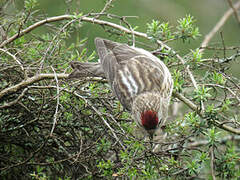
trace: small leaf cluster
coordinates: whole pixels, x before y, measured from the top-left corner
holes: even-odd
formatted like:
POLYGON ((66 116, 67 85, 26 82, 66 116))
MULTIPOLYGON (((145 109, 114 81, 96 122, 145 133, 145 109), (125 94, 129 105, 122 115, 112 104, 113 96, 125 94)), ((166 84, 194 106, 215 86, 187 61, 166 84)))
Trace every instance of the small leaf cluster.
POLYGON ((34 9, 38 4, 37 0, 25 0, 24 2, 24 6, 25 10, 29 12, 30 10, 31 12, 33 8, 34 9))
POLYGON ((174 70, 173 74, 174 80, 174 89, 178 92, 182 92, 184 83, 184 80, 180 71, 178 70, 174 70))
POLYGON ((151 23, 147 23, 147 34, 151 39, 151 40, 155 41, 159 40, 163 41, 167 41, 177 39, 182 39, 184 43, 186 40, 195 39, 200 36, 199 29, 195 25, 196 20, 191 15, 187 15, 187 16, 178 20, 178 24, 176 27, 176 31, 174 32, 172 32, 172 28, 169 24, 168 22, 159 23, 161 22, 157 20, 152 20, 152 22, 151 23))
POLYGON ((202 53, 201 53, 199 48, 195 49, 197 50, 191 50, 192 56, 192 61, 196 63, 201 62, 202 58, 202 53))
POLYGON ((196 39, 196 38, 200 36, 199 29, 200 28, 196 27, 194 23, 196 22, 196 21, 193 16, 189 15, 187 15, 187 16, 178 20, 178 24, 177 29, 178 30, 177 34, 179 37, 180 38, 184 41, 185 41, 190 38, 196 39))
POLYGON ((170 30, 169 23, 160 23, 160 22, 156 20, 152 20, 152 22, 151 23, 147 23, 147 35, 152 38, 153 42, 154 41, 158 39, 163 41, 168 40, 174 38, 174 37, 171 32, 170 30))
POLYGON ((212 73, 212 78, 213 82, 220 85, 224 85, 226 83, 226 79, 222 74, 215 71, 212 73))
POLYGON ((113 170, 113 165, 110 160, 105 161, 103 160, 99 162, 97 166, 99 169, 100 167, 100 169, 103 174, 102 173, 103 177, 111 177, 113 175, 113 171, 112 168, 113 170))
POLYGON ((221 179, 231 179, 236 177, 240 177, 239 159, 240 155, 238 150, 236 150, 234 146, 230 143, 228 143, 227 146, 226 150, 223 152, 221 156, 220 155, 218 160, 217 158, 216 164, 217 169, 216 169, 219 174, 219 177, 221 177, 221 179))
POLYGON ((197 102, 206 101, 212 96, 210 92, 209 92, 211 89, 212 88, 208 88, 203 85, 204 86, 199 87, 196 91, 195 89, 195 94, 194 98, 197 102))

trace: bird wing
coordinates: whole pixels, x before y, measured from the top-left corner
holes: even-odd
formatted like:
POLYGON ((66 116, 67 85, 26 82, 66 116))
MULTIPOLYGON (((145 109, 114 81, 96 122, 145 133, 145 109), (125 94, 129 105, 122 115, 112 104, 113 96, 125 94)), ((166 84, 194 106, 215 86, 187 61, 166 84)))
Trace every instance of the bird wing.
POLYGON ((100 60, 101 65, 106 77, 107 77, 111 85, 112 86, 117 70, 119 67, 120 63, 125 62, 123 61, 128 61, 132 58, 142 54, 133 49, 126 44, 123 44, 104 39, 100 38, 95 38, 95 43, 96 47, 100 60))
POLYGON ((170 72, 163 62, 160 61, 158 62, 153 61, 152 59, 144 55, 136 56, 132 58, 128 61, 122 62, 118 68, 117 68, 113 85, 114 90, 121 103, 130 110, 131 103, 137 95, 146 92, 153 92, 161 94, 162 98, 170 99, 173 84, 170 72))

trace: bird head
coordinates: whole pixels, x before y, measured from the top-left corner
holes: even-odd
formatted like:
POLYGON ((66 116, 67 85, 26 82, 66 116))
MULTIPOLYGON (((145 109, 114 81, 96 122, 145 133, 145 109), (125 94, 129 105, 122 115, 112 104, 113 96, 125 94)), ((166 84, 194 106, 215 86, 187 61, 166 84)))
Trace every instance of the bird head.
POLYGON ((152 139, 154 134, 161 126, 163 124, 167 117, 167 106, 164 105, 164 100, 159 94, 147 92, 139 95, 134 99, 132 106, 132 116, 136 123, 148 133, 150 137, 150 139, 152 139))

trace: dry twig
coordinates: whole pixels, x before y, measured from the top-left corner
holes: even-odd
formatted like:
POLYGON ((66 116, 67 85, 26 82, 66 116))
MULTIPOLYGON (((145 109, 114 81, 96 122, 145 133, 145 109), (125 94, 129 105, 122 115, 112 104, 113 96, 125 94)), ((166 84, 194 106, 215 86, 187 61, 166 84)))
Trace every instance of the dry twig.
MULTIPOLYGON (((205 48, 206 46, 207 48, 207 46, 210 41, 219 30, 225 23, 227 20, 234 12, 232 8, 231 8, 227 11, 226 11, 222 17, 214 27, 205 37, 200 47, 201 47, 200 52, 203 52, 205 48)), ((238 2, 234 5, 235 10, 240 8, 240 1, 238 2)))
POLYGON ((60 94, 59 87, 58 78, 56 73, 53 67, 51 66, 52 69, 54 73, 54 77, 56 82, 57 92, 56 96, 57 98, 57 102, 55 111, 54 115, 53 124, 50 134, 51 137, 52 135, 57 122, 57 118, 59 105, 60 104, 59 99, 60 94))
POLYGON ((18 103, 20 99, 22 99, 26 92, 27 92, 28 88, 25 88, 22 92, 18 97, 18 98, 11 102, 5 104, 1 106, 0 105, 0 109, 8 108, 18 103))
POLYGON ((8 51, 4 49, 0 48, 0 52, 1 51, 12 57, 17 63, 20 67, 23 72, 25 72, 25 70, 22 64, 15 55, 14 55, 8 51))
MULTIPOLYGON (((110 8, 111 4, 114 0, 108 0, 103 8, 99 14, 105 13, 106 11, 110 8)), ((101 15, 98 15, 94 18, 98 19, 100 16, 101 15)))
POLYGON ((125 148, 115 133, 114 130, 109 124, 103 117, 101 112, 99 112, 97 108, 94 107, 92 103, 85 98, 78 94, 79 93, 74 92, 73 94, 79 98, 85 101, 86 104, 90 104, 89 105, 96 113, 101 119, 103 122, 109 129, 115 139, 117 143, 119 143, 124 150, 125 150, 125 148))
POLYGON ((215 170, 213 169, 215 169, 214 162, 215 161, 214 154, 214 148, 215 147, 211 146, 210 151, 210 162, 211 160, 210 164, 211 170, 212 179, 215 180, 216 180, 215 174, 215 170))
POLYGON ((232 1, 233 0, 228 0, 229 6, 233 9, 234 15, 237 20, 240 26, 240 18, 235 7, 233 6, 232 1))
MULTIPOLYGON (((4 96, 9 94, 14 93, 23 88, 25 88, 32 84, 42 80, 45 79, 53 79, 55 76, 55 74, 39 74, 37 75, 36 75, 32 77, 28 78, 17 84, 13 86, 11 86, 2 90, 0 93, 0 99, 4 96)), ((68 74, 57 74, 57 77, 60 79, 67 78, 68 76, 68 74)))

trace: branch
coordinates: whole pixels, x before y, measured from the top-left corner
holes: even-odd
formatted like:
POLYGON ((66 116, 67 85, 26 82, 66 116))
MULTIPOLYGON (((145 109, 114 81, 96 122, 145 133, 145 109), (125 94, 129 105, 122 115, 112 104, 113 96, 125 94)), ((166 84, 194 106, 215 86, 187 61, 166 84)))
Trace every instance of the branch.
MULTIPOLYGON (((219 21, 214 27, 205 37, 200 47, 201 47, 200 52, 203 52, 205 47, 207 47, 208 44, 213 37, 225 23, 230 16, 234 13, 234 11, 231 7, 229 10, 227 10, 219 21)), ((234 9, 239 9, 240 7, 240 1, 238 2, 234 5, 234 9)))
POLYGON ((8 51, 4 49, 0 48, 0 52, 1 51, 12 57, 17 63, 17 65, 18 63, 23 72, 25 72, 24 68, 22 64, 15 55, 12 54, 8 51))
MULTIPOLYGON (((28 78, 17 84, 13 86, 11 86, 5 89, 0 92, 0 99, 6 95, 17 92, 19 90, 33 84, 34 83, 35 83, 44 79, 52 79, 56 76, 53 74, 40 74, 36 75, 30 78, 28 78)), ((68 76, 68 74, 57 74, 57 78, 60 79, 67 78, 68 76)))
POLYGON ((22 99, 28 89, 29 88, 25 88, 22 92, 18 97, 18 98, 13 101, 12 101, 1 106, 0 105, 0 109, 8 108, 13 105, 17 104, 20 100, 21 99, 22 99))
POLYGON ((54 130, 57 123, 57 118, 60 101, 59 98, 60 91, 59 90, 59 83, 57 75, 53 67, 51 66, 52 69, 54 73, 54 77, 56 82, 57 90, 57 102, 55 111, 54 115, 53 124, 50 134, 50 138, 52 135, 54 130))
MULTIPOLYGON (((219 143, 222 144, 226 144, 226 142, 231 141, 236 141, 236 143, 239 143, 240 139, 240 136, 236 135, 237 136, 226 136, 220 139, 219 143)), ((209 140, 197 140, 197 141, 189 143, 186 147, 189 148, 197 147, 207 145, 209 142, 209 140)))
MULTIPOLYGON (((14 93, 21 89, 25 88, 35 83, 45 79, 53 79, 55 78, 55 74, 46 74, 42 73, 44 74, 39 74, 25 80, 13 86, 7 88, 1 91, 0 92, 0 101, 3 96, 8 95, 12 93, 14 93)), ((86 78, 82 78, 86 81, 98 81, 107 82, 104 80, 100 77, 84 77, 86 78)), ((56 74, 57 78, 59 79, 63 79, 68 78, 69 74, 62 73, 60 74, 56 74)))
MULTIPOLYGON (((18 33, 17 33, 8 39, 4 41, 0 44, 0 48, 1 48, 17 39, 17 38, 21 37, 26 34, 39 27, 45 24, 58 21, 67 20, 71 20, 75 18, 77 19, 77 17, 73 15, 63 15, 59 16, 54 16, 56 17, 47 18, 36 23, 23 30, 18 33)), ((132 31, 122 26, 106 21, 100 20, 83 16, 79 18, 80 21, 84 21, 93 23, 94 24, 104 25, 118 29, 124 32, 129 34, 133 32, 132 31)), ((141 32, 133 31, 134 34, 141 37, 148 38, 146 34, 141 32)))
MULTIPOLYGON (((18 38, 30 32, 38 27, 39 27, 47 23, 49 23, 64 20, 71 20, 74 18, 78 19, 77 16, 71 15, 63 15, 61 16, 57 16, 49 18, 47 18, 36 23, 23 30, 4 41, 0 44, 0 48, 1 48, 17 39, 18 38)), ((148 37, 146 33, 135 31, 131 29, 126 28, 120 25, 106 21, 93 18, 90 18, 85 16, 81 16, 79 19, 80 21, 84 21, 92 23, 111 27, 115 29, 117 29, 124 32, 128 34, 130 34, 150 40, 151 38, 152 37, 148 37)), ((173 52, 183 65, 185 64, 185 60, 171 48, 167 45, 162 42, 163 41, 157 40, 157 43, 161 46, 165 48, 166 50, 170 50, 173 52)), ((193 84, 194 88, 198 89, 197 88, 197 84, 192 73, 191 72, 188 65, 186 68, 188 74, 193 84)))
MULTIPOLYGON (((17 92, 19 90, 29 86, 35 83, 45 79, 52 79, 56 76, 53 74, 39 74, 37 75, 32 77, 25 80, 24 80, 18 84, 15 85, 5 89, 0 92, 0 99, 4 96, 9 94, 17 92)), ((107 82, 107 81, 100 77, 86 77, 85 76, 84 81, 95 81, 99 82, 99 81, 103 82, 107 82)), ((62 73, 63 74, 56 74, 58 79, 61 79, 68 78, 68 75, 70 74, 66 74, 62 73)), ((46 86, 49 88, 55 88, 55 86, 46 86)), ((42 87, 44 88, 46 88, 47 87, 42 87)), ((41 87, 37 87, 40 88, 42 88, 41 87)))
MULTIPOLYGON (((176 97, 189 107, 194 111, 202 118, 206 117, 205 116, 205 112, 204 111, 200 111, 200 110, 197 105, 196 105, 191 101, 181 94, 176 92, 173 92, 173 95, 176 97)), ((231 127, 232 126, 228 126, 225 124, 223 124, 216 120, 215 119, 213 123, 218 127, 227 131, 235 134, 240 135, 240 129, 236 129, 231 127)))
POLYGON ((117 142, 121 145, 124 150, 126 149, 119 139, 117 135, 115 134, 114 130, 109 124, 103 117, 102 113, 99 111, 98 110, 98 109, 94 107, 92 103, 82 96, 75 92, 73 92, 74 95, 81 99, 85 101, 86 104, 90 104, 88 105, 90 106, 92 110, 94 110, 99 117, 109 129, 116 141, 117 142))

